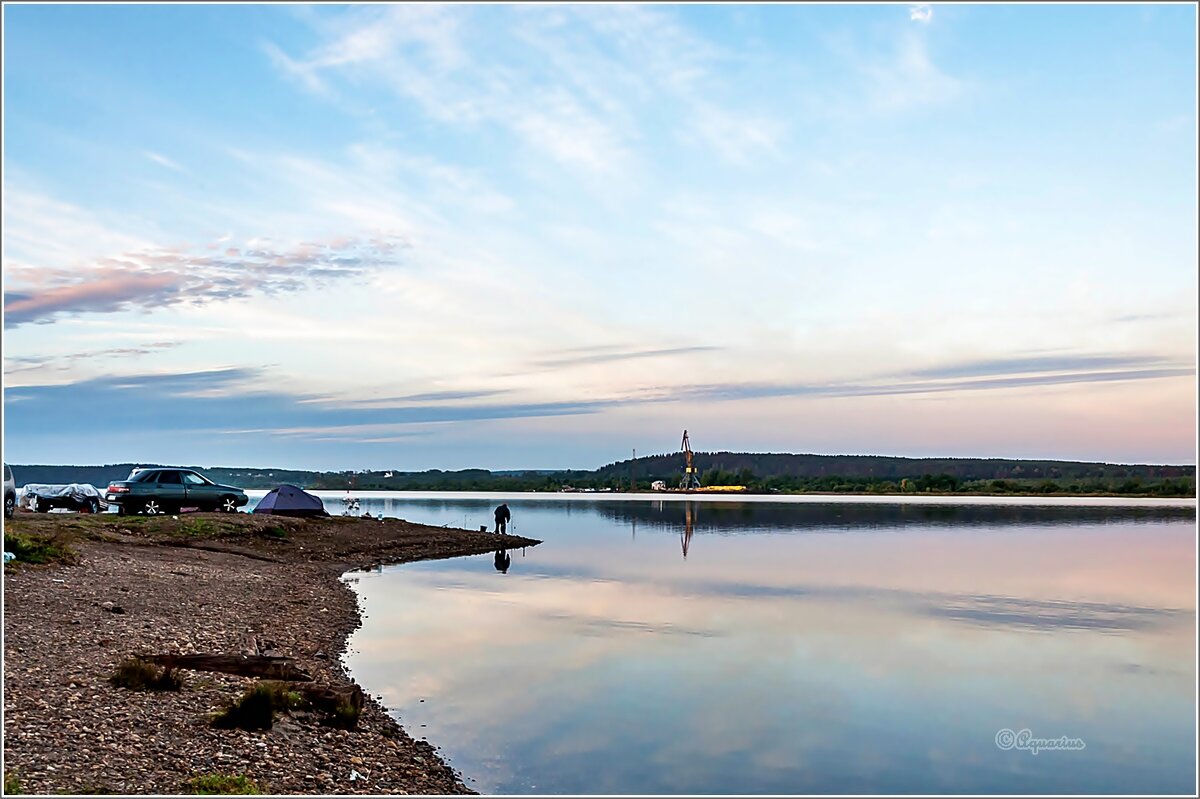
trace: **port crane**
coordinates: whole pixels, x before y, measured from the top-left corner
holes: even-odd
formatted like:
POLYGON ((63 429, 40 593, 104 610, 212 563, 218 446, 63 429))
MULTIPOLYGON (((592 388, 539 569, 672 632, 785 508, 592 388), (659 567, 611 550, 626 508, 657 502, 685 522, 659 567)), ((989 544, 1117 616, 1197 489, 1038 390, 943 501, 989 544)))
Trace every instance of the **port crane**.
POLYGON ((693 452, 691 448, 687 430, 685 429, 683 433, 681 448, 685 456, 685 466, 680 485, 680 489, 686 491, 700 488, 700 481, 698 477, 697 469, 693 464, 693 452))

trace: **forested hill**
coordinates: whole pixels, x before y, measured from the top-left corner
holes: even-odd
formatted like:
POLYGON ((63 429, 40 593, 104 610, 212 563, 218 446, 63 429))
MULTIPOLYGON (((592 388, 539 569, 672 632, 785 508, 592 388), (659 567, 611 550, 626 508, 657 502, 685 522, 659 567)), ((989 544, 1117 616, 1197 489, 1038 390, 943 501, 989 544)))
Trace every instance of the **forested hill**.
POLYGON ((269 489, 285 483, 311 489, 338 490, 499 490, 510 491, 558 489, 565 480, 587 480, 596 473, 590 470, 582 471, 514 470, 493 472, 481 469, 470 469, 455 471, 430 470, 421 472, 291 470, 274 468, 212 467, 183 464, 124 463, 99 466, 53 465, 12 465, 16 485, 81 483, 104 487, 111 482, 127 479, 135 465, 150 468, 165 466, 195 469, 216 482, 251 489, 269 489))
POLYGON ((198 470, 217 482, 226 483, 234 476, 261 475, 261 479, 252 482, 234 482, 235 485, 254 488, 259 487, 272 488, 281 483, 289 483, 302 486, 309 484, 314 476, 321 472, 272 469, 257 470, 247 469, 211 468, 182 464, 123 463, 97 466, 55 465, 12 465, 15 480, 18 486, 29 484, 61 484, 78 483, 94 485, 103 488, 111 482, 127 479, 135 466, 150 467, 167 465, 198 470))
MULTIPOLYGON (((1195 477, 1195 465, 1126 465, 1091 462, 955 458, 912 458, 880 456, 713 452, 694 453, 694 463, 701 472, 716 470, 736 474, 744 470, 760 478, 781 477, 819 478, 827 477, 867 478, 893 481, 930 475, 948 475, 962 481, 1008 479, 1050 479, 1057 480, 1195 477)), ((669 476, 677 480, 683 469, 684 457, 681 452, 637 458, 636 469, 639 476, 663 479, 669 476)), ((596 473, 599 477, 630 474, 633 462, 626 460, 602 466, 596 473)))

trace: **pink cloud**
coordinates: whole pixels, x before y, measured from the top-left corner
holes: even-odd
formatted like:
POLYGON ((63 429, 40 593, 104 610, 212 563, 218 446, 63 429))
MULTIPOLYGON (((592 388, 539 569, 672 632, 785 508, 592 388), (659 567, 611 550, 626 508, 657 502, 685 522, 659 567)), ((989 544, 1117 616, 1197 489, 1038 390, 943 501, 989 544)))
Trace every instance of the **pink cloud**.
POLYGON ((49 321, 61 314, 118 312, 140 307, 147 309, 181 303, 200 303, 247 296, 253 293, 274 294, 301 290, 307 286, 397 265, 396 241, 342 237, 327 245, 302 244, 292 248, 272 248, 266 240, 257 241, 258 249, 227 248, 222 255, 177 252, 166 248, 127 253, 97 260, 93 270, 76 272, 21 265, 9 269, 10 285, 5 296, 5 325, 11 327, 26 323, 49 321))
POLYGON ((74 284, 39 290, 31 294, 17 296, 5 304, 5 322, 10 326, 50 317, 62 311, 112 312, 122 310, 135 302, 142 304, 167 301, 183 289, 187 281, 183 276, 172 272, 150 273, 116 267, 97 270, 94 277, 74 284))

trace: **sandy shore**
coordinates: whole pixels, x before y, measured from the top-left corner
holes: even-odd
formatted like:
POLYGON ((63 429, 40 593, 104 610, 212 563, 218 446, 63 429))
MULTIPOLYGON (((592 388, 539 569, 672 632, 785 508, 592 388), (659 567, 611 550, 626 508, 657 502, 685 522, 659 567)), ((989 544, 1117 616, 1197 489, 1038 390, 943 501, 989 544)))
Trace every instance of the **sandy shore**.
POLYGON ((24 793, 185 793, 193 776, 214 773, 247 776, 269 793, 470 793, 463 780, 440 759, 433 744, 411 738, 370 694, 356 730, 340 730, 323 725, 316 714, 280 715, 271 731, 215 730, 207 718, 241 695, 253 678, 182 670, 185 686, 180 692, 139 692, 113 686, 107 680, 121 660, 138 653, 238 653, 253 645, 290 657, 320 683, 336 687, 352 684, 339 662, 349 635, 361 622, 354 592, 337 578, 347 570, 376 565, 490 552, 502 541, 510 548, 537 544, 529 539, 389 521, 336 518, 314 521, 247 515, 196 514, 159 518, 20 513, 5 525, 8 532, 59 539, 77 554, 74 564, 6 566, 4 586, 4 762, 6 778, 17 778, 24 793))

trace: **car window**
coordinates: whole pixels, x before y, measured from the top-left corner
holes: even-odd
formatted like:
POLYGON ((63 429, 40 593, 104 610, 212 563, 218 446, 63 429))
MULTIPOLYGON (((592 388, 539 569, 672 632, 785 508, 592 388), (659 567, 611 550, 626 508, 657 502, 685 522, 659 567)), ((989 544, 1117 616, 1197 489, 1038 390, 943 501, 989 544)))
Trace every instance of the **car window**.
POLYGON ((181 472, 184 482, 185 483, 191 485, 206 485, 209 483, 205 479, 196 473, 188 472, 181 472))
POLYGON ((5 464, 3 468, 3 480, 7 482, 12 479, 12 474, 10 468, 5 464))
POLYGON ((161 484, 180 484, 181 482, 179 472, 173 471, 164 471, 159 473, 158 480, 157 482, 161 484))

